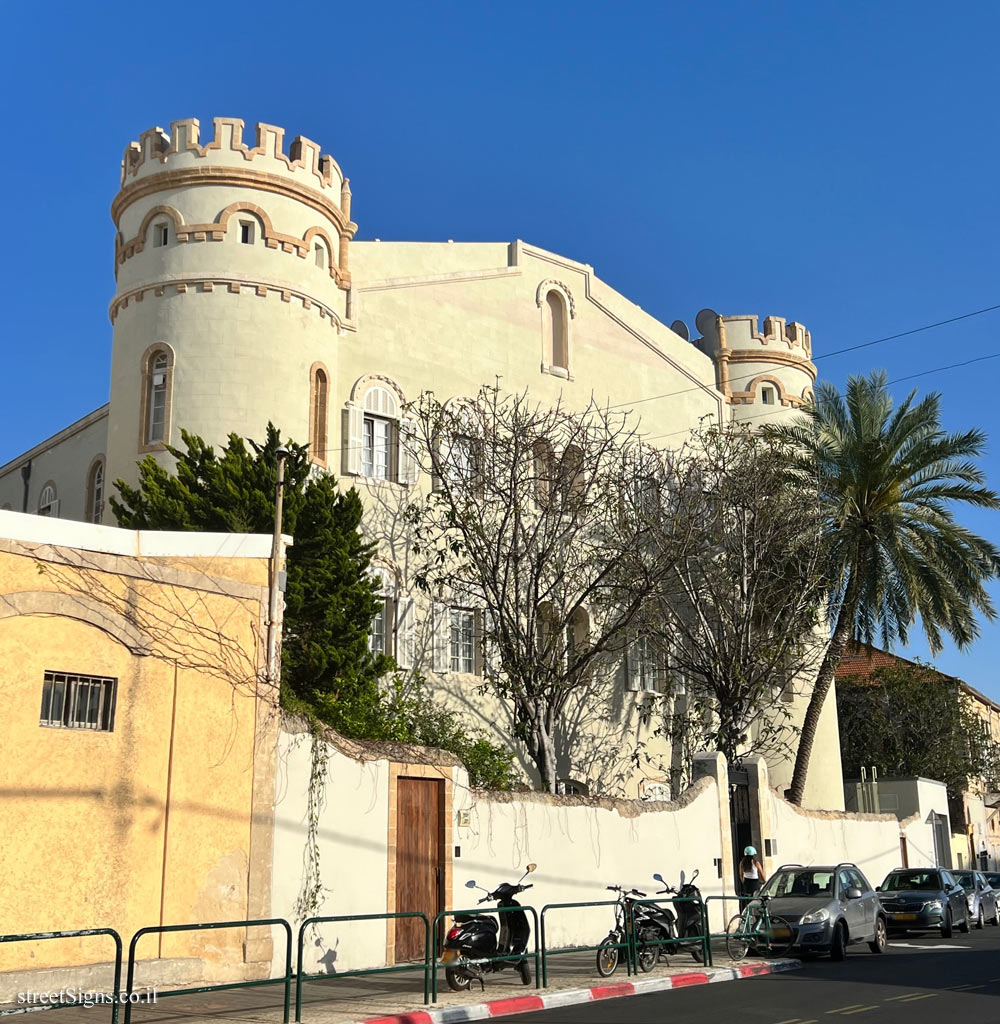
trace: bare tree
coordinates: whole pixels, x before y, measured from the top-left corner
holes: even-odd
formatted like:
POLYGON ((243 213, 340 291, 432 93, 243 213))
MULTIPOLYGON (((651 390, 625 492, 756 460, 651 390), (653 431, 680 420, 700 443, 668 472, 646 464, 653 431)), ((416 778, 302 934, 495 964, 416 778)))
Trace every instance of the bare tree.
POLYGON ((586 690, 611 685, 631 628, 663 572, 662 560, 676 556, 666 543, 655 547, 647 542, 648 524, 636 515, 629 499, 647 457, 628 414, 614 412, 591 401, 581 412, 537 404, 525 394, 505 394, 497 387, 483 387, 476 399, 442 404, 428 392, 410 410, 416 433, 404 441, 419 453, 434 481, 432 493, 409 507, 413 542, 421 563, 413 575, 419 587, 431 594, 446 592, 481 610, 483 688, 507 702, 518 738, 526 744, 544 789, 556 791, 556 738, 571 698, 586 690))
POLYGON ((658 563, 668 567, 643 611, 640 633, 652 639, 663 670, 675 683, 663 706, 663 730, 675 742, 700 732, 702 742, 721 750, 733 764, 751 752, 771 758, 789 753, 795 733, 790 706, 798 688, 806 687, 813 677, 823 650, 821 619, 827 580, 823 577, 818 540, 822 526, 816 497, 791 484, 782 471, 777 442, 745 429, 713 429, 697 432, 682 449, 665 457, 663 487, 646 504, 647 542, 656 548, 658 563))

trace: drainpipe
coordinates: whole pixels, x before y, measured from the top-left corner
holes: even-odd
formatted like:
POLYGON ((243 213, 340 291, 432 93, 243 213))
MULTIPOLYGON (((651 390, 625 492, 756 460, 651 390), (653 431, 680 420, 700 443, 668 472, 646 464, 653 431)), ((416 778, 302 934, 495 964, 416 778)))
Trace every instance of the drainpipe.
POLYGON ((32 464, 30 460, 21 467, 21 474, 23 482, 23 491, 22 512, 27 513, 28 509, 29 485, 32 469, 32 464))

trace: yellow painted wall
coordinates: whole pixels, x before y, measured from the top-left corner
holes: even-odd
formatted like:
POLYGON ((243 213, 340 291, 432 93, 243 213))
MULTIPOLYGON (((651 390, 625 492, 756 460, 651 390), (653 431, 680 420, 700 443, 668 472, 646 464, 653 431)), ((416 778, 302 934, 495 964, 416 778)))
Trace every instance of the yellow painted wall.
MULTIPOLYGON (((248 871, 255 757, 273 761, 273 750, 254 750, 257 709, 269 713, 269 691, 254 675, 263 670, 260 633, 266 610, 267 559, 136 558, 64 548, 43 548, 4 539, 0 532, 0 687, 5 711, 0 720, 0 933, 114 927, 126 944, 141 926, 245 918, 248 904, 248 871), (43 678, 47 670, 116 677, 118 684, 113 732, 40 726, 43 678), (153 653, 135 654, 111 624, 82 621, 107 612, 112 619, 127 607, 153 653), (20 602, 44 610, 50 594, 54 614, 16 613, 20 602), (66 565, 66 557, 83 557, 89 568, 81 571, 66 565)), ((0 971, 110 960, 110 941, 89 939, 0 946, 0 971)), ((243 933, 233 930, 141 940, 139 958, 194 955, 241 964, 243 933)))

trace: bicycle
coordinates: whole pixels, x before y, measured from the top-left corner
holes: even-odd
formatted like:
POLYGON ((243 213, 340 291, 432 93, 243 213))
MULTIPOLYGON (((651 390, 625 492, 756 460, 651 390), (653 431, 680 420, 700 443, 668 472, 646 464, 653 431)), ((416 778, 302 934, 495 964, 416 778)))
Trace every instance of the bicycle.
POLYGON ((731 960, 739 961, 745 958, 750 950, 766 958, 778 958, 786 954, 793 944, 794 932, 788 921, 780 916, 772 916, 768 908, 769 894, 759 894, 728 922, 726 933, 727 952, 731 960))
MULTIPOLYGON (((637 899, 645 898, 646 894, 636 889, 627 889, 620 886, 607 886, 606 889, 619 893, 615 907, 615 926, 598 946, 596 957, 597 974, 605 978, 610 977, 618 967, 623 949, 628 957, 630 922, 641 933, 646 912, 642 909, 630 915, 629 907, 637 899)), ((637 962, 639 969, 645 973, 653 969, 658 957, 658 951, 656 947, 643 944, 637 949, 637 962)))

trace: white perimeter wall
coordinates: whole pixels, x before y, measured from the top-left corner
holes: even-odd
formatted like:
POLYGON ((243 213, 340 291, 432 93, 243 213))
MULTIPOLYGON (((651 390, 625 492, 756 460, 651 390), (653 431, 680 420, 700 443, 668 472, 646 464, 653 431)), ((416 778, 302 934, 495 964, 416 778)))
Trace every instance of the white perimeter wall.
MULTIPOLYGON (((615 897, 604 888, 611 883, 635 887, 652 895, 659 886, 651 878, 655 871, 676 886, 682 869, 689 877, 696 867, 701 870, 697 882, 704 896, 722 893, 722 882, 712 861, 721 857, 718 793, 714 780, 704 778, 673 803, 609 802, 607 807, 570 803, 574 798, 552 798, 542 794, 519 794, 509 802, 474 791, 456 791, 455 808, 470 810, 470 827, 456 829, 456 841, 463 853, 453 864, 454 907, 471 907, 481 894, 465 889, 465 882, 472 877, 489 890, 502 881, 516 881, 527 862, 537 862, 537 871, 527 879, 535 886, 521 898, 539 910, 548 903, 598 901, 615 897)), ((598 944, 614 924, 612 907, 552 911, 545 916, 548 945, 598 944)))
POLYGON ((778 854, 771 861, 771 870, 785 863, 820 864, 852 862, 858 866, 874 887, 880 885, 888 872, 901 865, 900 832, 904 830, 907 840, 909 865, 914 867, 934 864, 932 829, 915 815, 902 823, 892 815, 850 814, 842 812, 801 809, 787 802, 773 790, 770 795, 772 835, 778 840, 778 854))

